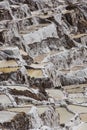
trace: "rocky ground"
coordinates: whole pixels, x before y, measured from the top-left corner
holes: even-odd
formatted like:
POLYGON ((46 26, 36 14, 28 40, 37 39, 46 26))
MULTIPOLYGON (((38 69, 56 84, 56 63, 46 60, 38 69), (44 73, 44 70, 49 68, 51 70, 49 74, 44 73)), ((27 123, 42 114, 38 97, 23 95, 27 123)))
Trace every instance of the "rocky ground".
POLYGON ((87 4, 86 0, 1 0, 0 3, 0 130, 86 130, 87 124, 87 4))

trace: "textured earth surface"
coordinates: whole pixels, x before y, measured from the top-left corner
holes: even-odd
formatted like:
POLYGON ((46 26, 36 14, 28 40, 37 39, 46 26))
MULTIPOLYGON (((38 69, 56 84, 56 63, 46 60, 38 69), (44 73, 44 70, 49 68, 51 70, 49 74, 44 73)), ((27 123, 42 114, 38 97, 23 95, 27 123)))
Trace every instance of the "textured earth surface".
POLYGON ((1 0, 0 3, 0 130, 87 130, 87 1, 85 0, 1 0))

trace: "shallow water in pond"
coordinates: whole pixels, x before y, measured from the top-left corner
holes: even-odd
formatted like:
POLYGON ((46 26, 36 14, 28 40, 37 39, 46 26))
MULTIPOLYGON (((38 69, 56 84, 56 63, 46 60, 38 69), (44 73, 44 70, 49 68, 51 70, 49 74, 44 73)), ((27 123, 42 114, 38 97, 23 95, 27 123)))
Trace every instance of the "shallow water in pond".
POLYGON ((83 106, 74 105, 70 105, 68 106, 69 110, 73 111, 75 113, 86 113, 87 111, 87 107, 83 106))
POLYGON ((67 109, 63 107, 60 107, 56 109, 60 116, 60 124, 66 123, 75 116, 73 115, 75 114, 73 114, 67 110, 67 109))

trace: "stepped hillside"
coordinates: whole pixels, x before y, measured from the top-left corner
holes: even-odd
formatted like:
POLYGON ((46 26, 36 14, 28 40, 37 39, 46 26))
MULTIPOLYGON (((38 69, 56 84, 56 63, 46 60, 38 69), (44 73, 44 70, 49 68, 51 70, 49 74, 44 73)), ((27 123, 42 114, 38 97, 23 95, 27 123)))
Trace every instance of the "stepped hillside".
POLYGON ((0 0, 0 130, 86 130, 87 124, 87 1, 85 0, 0 0))

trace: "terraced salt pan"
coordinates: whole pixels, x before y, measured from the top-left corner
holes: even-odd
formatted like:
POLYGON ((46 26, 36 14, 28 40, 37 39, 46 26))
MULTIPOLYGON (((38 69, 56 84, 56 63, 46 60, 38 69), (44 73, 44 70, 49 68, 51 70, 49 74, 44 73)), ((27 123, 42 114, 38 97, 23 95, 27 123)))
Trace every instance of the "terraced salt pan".
POLYGON ((60 117, 60 124, 63 124, 64 122, 64 124, 70 121, 70 118, 71 120, 74 116, 74 114, 73 114, 67 110, 67 109, 63 107, 60 107, 55 110, 59 113, 60 117))
POLYGON ((75 113, 87 113, 87 107, 78 105, 68 105, 68 109, 75 113))
POLYGON ((28 65, 32 68, 35 69, 39 69, 44 68, 45 63, 40 63, 42 64, 34 64, 28 65))
POLYGON ((84 94, 82 93, 73 93, 72 95, 72 93, 68 95, 69 98, 73 98, 84 97, 84 94))
POLYGON ((82 104, 87 102, 87 97, 83 94, 85 93, 72 93, 68 94, 68 100, 69 100, 75 103, 82 104))
POLYGON ((75 88, 73 89, 67 89, 66 92, 71 93, 83 93, 84 92, 84 88, 75 88))
POLYGON ((18 65, 16 61, 14 60, 7 60, 9 61, 5 60, 1 60, 3 61, 0 61, 0 68, 15 67, 18 67, 18 65))
POLYGON ((64 95, 62 91, 57 89, 46 89, 47 92, 49 96, 50 96, 58 100, 62 100, 64 97, 64 95))
POLYGON ((0 111, 0 123, 2 123, 10 121, 12 118, 13 120, 13 117, 17 114, 14 112, 4 111, 0 111))
POLYGON ((31 77, 38 78, 42 78, 43 77, 43 73, 41 69, 27 69, 28 75, 31 77))
POLYGON ((0 68, 0 72, 7 73, 15 72, 19 69, 21 68, 19 67, 11 67, 7 68, 0 68))
MULTIPOLYGON (((71 120, 74 116, 74 114, 73 114, 67 110, 67 109, 63 107, 58 107, 60 108, 56 108, 56 111, 59 113, 60 117, 60 124, 66 123, 71 120)), ((17 112, 23 112, 28 113, 30 111, 31 107, 32 106, 27 107, 29 106, 21 108, 14 108, 8 109, 8 111, 17 112)), ((48 108, 47 106, 37 106, 37 107, 39 114, 41 114, 45 112, 48 108)), ((83 118, 86 118, 84 120, 86 120, 87 119, 86 116, 84 117, 84 115, 82 115, 81 114, 81 118, 83 116, 83 118)), ((83 120, 83 119, 82 119, 82 120, 83 120)))
POLYGON ((87 84, 77 84, 79 85, 74 85, 64 86, 63 89, 65 90, 70 89, 74 89, 77 88, 75 89, 79 88, 83 88, 87 87, 87 84))
POLYGON ((11 102, 8 96, 4 95, 5 94, 0 94, 0 103, 3 105, 7 104, 11 104, 11 102))
POLYGON ((66 92, 71 93, 81 93, 85 91, 85 88, 87 88, 87 84, 78 84, 80 85, 76 85, 64 86, 63 88, 66 92))
POLYGON ((27 107, 14 108, 7 109, 8 111, 13 112, 23 112, 28 113, 30 111, 31 107, 31 106, 27 107))
MULTIPOLYGON (((13 108, 7 109, 8 111, 13 112, 23 112, 28 113, 32 107, 34 105, 31 104, 29 105, 18 108, 13 108)), ((37 106, 38 113, 41 114, 45 112, 48 108, 47 106, 37 106)))
POLYGON ((36 62, 41 63, 47 55, 48 54, 42 54, 44 55, 40 55, 34 58, 34 62, 36 62))

